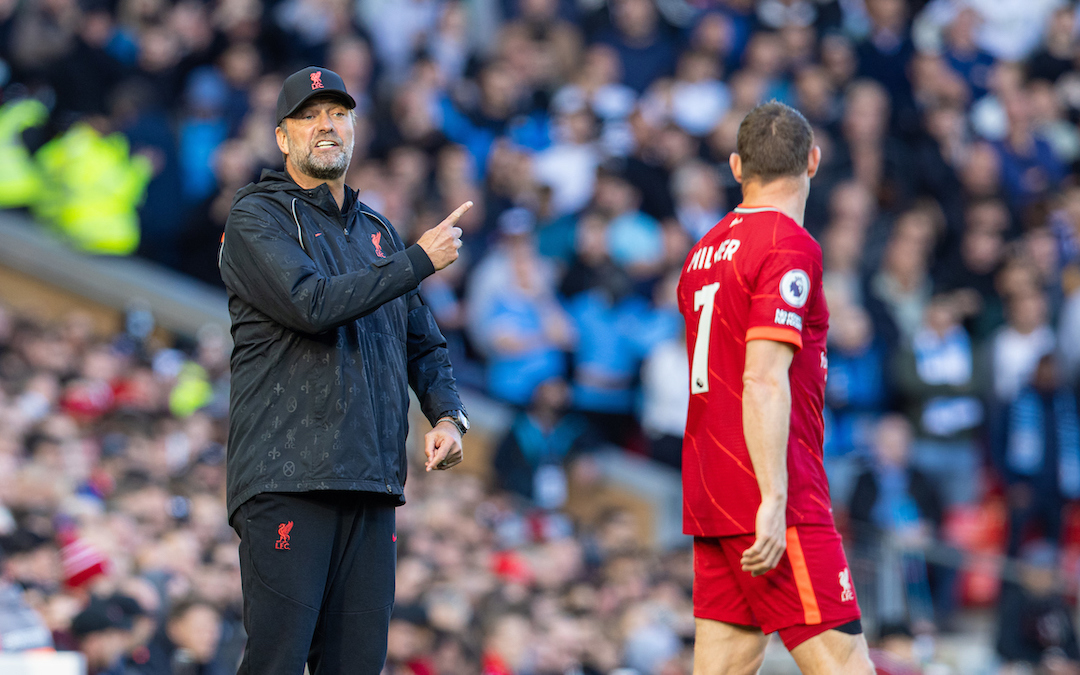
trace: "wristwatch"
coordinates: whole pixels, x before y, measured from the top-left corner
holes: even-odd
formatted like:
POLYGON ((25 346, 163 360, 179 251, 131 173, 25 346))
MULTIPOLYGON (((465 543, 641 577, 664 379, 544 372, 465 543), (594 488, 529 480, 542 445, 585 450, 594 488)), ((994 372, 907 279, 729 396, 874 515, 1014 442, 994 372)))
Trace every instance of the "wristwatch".
POLYGON ((451 421, 458 429, 461 435, 465 435, 470 427, 469 421, 463 410, 459 409, 445 412, 440 415, 436 423, 445 419, 451 421))

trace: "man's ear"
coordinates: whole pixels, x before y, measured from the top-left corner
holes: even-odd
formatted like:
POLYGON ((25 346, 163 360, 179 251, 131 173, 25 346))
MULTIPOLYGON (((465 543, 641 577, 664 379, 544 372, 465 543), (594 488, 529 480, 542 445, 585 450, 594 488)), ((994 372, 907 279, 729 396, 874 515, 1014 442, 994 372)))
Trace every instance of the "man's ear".
POLYGON ((821 159, 821 150, 819 146, 815 145, 811 150, 808 159, 808 177, 813 178, 816 174, 819 168, 821 159))
POLYGON ((742 167, 741 158, 737 153, 733 152, 729 157, 729 165, 732 171, 734 177, 737 183, 742 184, 742 167))
POLYGON ((278 149, 285 155, 289 154, 288 151, 288 137, 282 125, 275 128, 275 133, 278 149))

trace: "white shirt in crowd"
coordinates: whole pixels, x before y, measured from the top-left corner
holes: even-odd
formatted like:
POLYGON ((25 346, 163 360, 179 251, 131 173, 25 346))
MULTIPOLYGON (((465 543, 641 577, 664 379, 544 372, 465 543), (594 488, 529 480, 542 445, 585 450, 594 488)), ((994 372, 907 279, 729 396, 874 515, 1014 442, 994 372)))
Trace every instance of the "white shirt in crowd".
POLYGON ((571 214, 581 210, 588 204, 594 192, 596 171, 601 159, 597 148, 591 144, 560 143, 536 154, 533 160, 533 174, 537 182, 551 186, 552 192, 552 202, 555 212, 559 215, 571 214))
POLYGON ((1022 334, 1010 326, 1006 326, 994 337, 993 350, 993 384, 995 394, 999 400, 1010 401, 1030 382, 1040 359, 1055 349, 1056 340, 1053 330, 1048 326, 1043 326, 1027 334, 1022 334))
POLYGON ((960 11, 966 8, 974 9, 982 20, 976 34, 976 41, 979 47, 998 59, 1009 61, 1021 61, 1037 49, 1043 39, 1050 16, 1056 8, 1065 4, 1065 0, 933 0, 917 17, 914 28, 915 44, 922 50, 934 50, 941 47, 941 33, 953 20, 960 11))
POLYGON ((643 363, 642 372, 643 405, 642 416, 642 427, 651 435, 683 436, 685 430, 689 400, 689 367, 685 340, 682 336, 664 341, 655 347, 643 363))

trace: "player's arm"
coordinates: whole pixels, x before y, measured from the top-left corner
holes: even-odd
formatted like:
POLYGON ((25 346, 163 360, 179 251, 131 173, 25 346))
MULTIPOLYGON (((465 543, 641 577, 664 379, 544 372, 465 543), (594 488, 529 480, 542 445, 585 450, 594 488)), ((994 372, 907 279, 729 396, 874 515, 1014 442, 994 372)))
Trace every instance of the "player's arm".
POLYGON ((767 339, 754 339, 747 342, 744 372, 742 405, 744 436, 762 497, 756 518, 755 543, 742 554, 742 569, 757 577, 774 568, 786 549, 786 512, 788 488, 787 449, 791 409, 791 398, 788 373, 795 351, 795 345, 767 339))

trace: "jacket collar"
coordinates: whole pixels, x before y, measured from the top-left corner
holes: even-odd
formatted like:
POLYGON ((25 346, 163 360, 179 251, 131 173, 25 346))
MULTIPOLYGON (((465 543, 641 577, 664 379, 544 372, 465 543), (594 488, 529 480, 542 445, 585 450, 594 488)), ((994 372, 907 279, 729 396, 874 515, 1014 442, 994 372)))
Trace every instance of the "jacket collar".
POLYGON ((292 177, 285 171, 264 169, 258 182, 250 185, 245 188, 237 195, 237 199, 253 192, 285 192, 292 196, 298 198, 329 215, 348 217, 354 209, 358 198, 358 192, 346 185, 343 206, 339 209, 326 183, 321 184, 311 189, 305 189, 298 185, 292 177))

